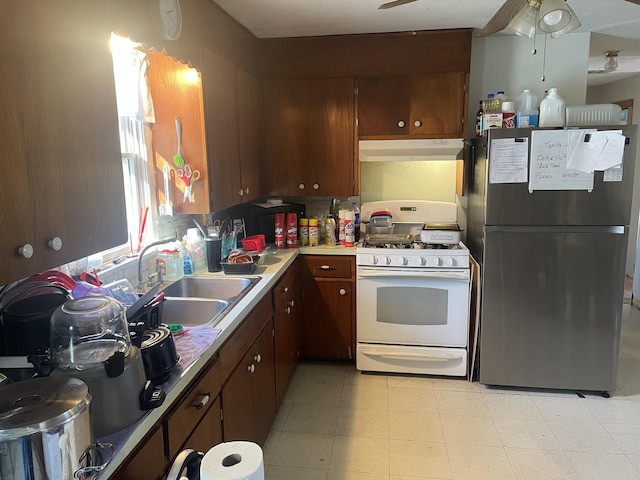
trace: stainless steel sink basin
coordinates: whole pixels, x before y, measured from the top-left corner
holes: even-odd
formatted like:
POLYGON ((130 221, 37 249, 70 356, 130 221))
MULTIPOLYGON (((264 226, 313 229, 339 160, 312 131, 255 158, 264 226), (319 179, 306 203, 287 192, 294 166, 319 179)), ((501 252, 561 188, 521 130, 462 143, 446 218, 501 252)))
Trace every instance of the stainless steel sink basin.
POLYGON ((185 326, 209 325, 213 326, 221 320, 249 291, 259 281, 261 277, 184 277, 162 288, 166 299, 163 306, 162 319, 164 323, 176 323, 185 326))
POLYGON ((185 277, 174 282, 163 289, 166 297, 182 297, 212 299, 220 299, 230 301, 233 299, 239 298, 248 292, 260 279, 259 277, 185 277))
POLYGON ((186 327, 208 324, 212 326, 219 321, 230 308, 230 303, 222 300, 210 299, 199 299, 168 297, 163 304, 162 321, 168 324, 180 324, 186 327))

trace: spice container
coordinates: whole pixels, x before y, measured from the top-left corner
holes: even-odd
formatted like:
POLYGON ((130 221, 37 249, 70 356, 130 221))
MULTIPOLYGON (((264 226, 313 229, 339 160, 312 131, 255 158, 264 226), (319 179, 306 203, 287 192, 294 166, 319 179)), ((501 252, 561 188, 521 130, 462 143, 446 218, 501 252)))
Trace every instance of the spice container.
POLYGON ((286 247, 285 228, 285 213, 275 213, 275 244, 276 248, 281 249, 286 247))
POLYGON ((335 234, 336 230, 336 223, 334 217, 330 214, 325 221, 325 245, 330 246, 335 246, 337 242, 336 243, 336 238, 335 234))
POLYGON ((318 226, 318 218, 310 218, 309 221, 309 246, 312 247, 318 246, 319 237, 318 226))
POLYGON ((308 246, 309 244, 309 219, 305 218, 301 218, 300 221, 300 245, 303 246, 308 246))

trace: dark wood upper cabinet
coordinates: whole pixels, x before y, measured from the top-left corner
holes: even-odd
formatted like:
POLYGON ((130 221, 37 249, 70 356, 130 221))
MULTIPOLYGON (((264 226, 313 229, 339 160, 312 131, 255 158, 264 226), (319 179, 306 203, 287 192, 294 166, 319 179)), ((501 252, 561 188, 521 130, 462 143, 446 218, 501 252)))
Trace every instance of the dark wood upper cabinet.
POLYGON ((4 204, 0 217, 3 225, 0 253, 0 285, 126 242, 127 238, 123 182, 116 107, 113 66, 109 45, 110 32, 107 22, 107 1, 88 2, 73 0, 54 2, 36 0, 29 2, 8 2, 0 19, 0 41, 3 45, 0 99, 4 108, 0 123, 2 184, 0 199, 4 204), (18 249, 26 244, 33 246, 33 256, 29 259, 19 256, 18 249), (50 242, 57 237, 63 242, 57 251, 50 242))
POLYGON ((354 193, 353 137, 355 120, 354 111, 354 82, 352 78, 332 79, 273 79, 264 81, 265 145, 267 192, 275 195, 318 196, 348 196, 354 193))
POLYGON ((358 79, 358 138, 377 137, 398 137, 409 136, 425 138, 449 137, 460 138, 465 136, 466 104, 467 93, 465 72, 449 72, 445 73, 432 73, 406 76, 362 77, 358 79))

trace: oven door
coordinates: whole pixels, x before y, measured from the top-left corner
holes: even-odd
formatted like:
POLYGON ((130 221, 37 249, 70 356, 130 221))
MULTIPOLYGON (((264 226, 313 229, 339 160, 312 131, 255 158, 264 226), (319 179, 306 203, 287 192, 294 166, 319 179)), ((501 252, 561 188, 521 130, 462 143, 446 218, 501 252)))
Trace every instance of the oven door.
POLYGON ((444 347, 449 346, 466 347, 468 339, 470 273, 468 269, 453 270, 425 269, 418 270, 368 267, 360 266, 357 270, 357 342, 387 344, 434 346, 444 347))

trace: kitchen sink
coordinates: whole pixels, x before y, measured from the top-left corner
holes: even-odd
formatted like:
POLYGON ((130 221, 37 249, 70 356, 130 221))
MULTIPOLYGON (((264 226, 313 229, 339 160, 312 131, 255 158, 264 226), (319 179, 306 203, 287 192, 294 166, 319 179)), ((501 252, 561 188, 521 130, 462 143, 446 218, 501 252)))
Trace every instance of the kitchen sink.
POLYGON ((161 290, 166 295, 162 314, 163 322, 180 324, 184 326, 191 326, 206 325, 213 326, 221 320, 251 289, 259 281, 261 277, 184 277, 168 285, 161 290))
POLYGON ((181 297, 209 299, 218 299, 230 301, 238 299, 245 295, 260 279, 259 277, 185 277, 168 285, 162 290, 166 297, 181 297))
POLYGON ((223 318, 227 311, 231 309, 232 305, 228 301, 213 299, 189 298, 168 297, 163 304, 162 317, 164 323, 171 324, 180 324, 186 327, 202 325, 208 324, 212 327, 223 318))

